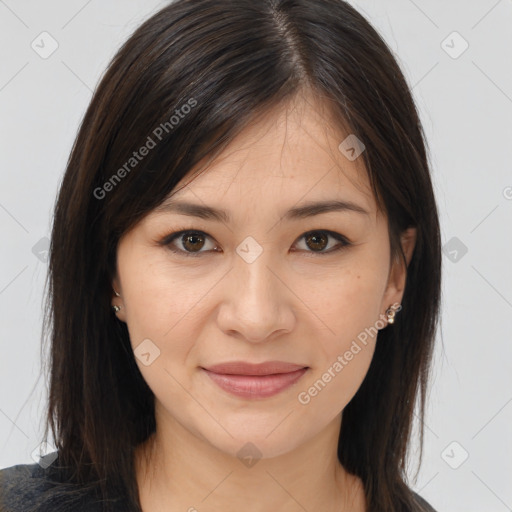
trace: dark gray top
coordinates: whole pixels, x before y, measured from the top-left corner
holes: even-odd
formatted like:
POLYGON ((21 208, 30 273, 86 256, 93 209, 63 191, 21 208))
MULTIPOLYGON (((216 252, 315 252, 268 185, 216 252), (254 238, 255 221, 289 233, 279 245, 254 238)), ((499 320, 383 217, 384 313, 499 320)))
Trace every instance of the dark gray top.
MULTIPOLYGON (((94 489, 84 489, 75 484, 64 483, 60 480, 58 471, 54 471, 54 465, 45 466, 35 463, 33 464, 21 464, 0 470, 0 512, 103 512, 102 499, 94 489)), ((131 512, 127 502, 123 496, 112 492, 112 512, 131 512)))
MULTIPOLYGON (((69 491, 78 489, 77 487, 62 483, 55 478, 55 474, 52 470, 52 464, 45 469, 39 464, 23 464, 9 467, 0 471, 0 512, 103 512, 102 502, 99 496, 92 491, 87 492, 78 497, 70 496, 69 491)), ((113 512, 130 512, 124 496, 112 497, 113 512)), ((415 494, 418 506, 413 512, 436 512, 423 498, 415 494)))

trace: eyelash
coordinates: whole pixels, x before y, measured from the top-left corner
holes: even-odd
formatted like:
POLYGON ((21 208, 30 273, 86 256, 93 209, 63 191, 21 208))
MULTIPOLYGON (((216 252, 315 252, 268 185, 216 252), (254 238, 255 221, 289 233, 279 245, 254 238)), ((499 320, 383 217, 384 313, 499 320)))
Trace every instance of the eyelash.
MULTIPOLYGON (((203 231, 190 229, 182 229, 166 235, 158 242, 159 245, 167 247, 173 253, 187 257, 198 257, 202 254, 210 252, 210 251, 189 252, 172 247, 172 243, 181 236, 188 234, 196 234, 203 235, 208 238, 213 239, 212 237, 203 231)), ((307 235, 321 233, 333 238, 342 243, 325 252, 305 251, 312 256, 325 256, 339 251, 352 245, 352 244, 347 238, 340 234, 329 230, 311 230, 302 234, 299 238, 299 241, 307 236, 307 235)))

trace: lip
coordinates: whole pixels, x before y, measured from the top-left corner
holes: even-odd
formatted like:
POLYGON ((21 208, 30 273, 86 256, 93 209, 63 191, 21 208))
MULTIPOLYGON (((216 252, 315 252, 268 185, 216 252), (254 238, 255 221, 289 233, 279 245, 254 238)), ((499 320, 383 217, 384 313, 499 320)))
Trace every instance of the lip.
POLYGON ((274 361, 257 364, 236 361, 214 365, 202 369, 220 388, 238 397, 255 399, 271 397, 283 391, 293 385, 306 373, 309 368, 303 365, 274 361))
POLYGON ((240 361, 235 361, 231 362, 227 362, 214 365, 204 368, 205 370, 219 374, 238 375, 247 375, 258 376, 265 375, 289 373, 306 367, 306 365, 302 365, 279 361, 271 361, 257 364, 240 361))

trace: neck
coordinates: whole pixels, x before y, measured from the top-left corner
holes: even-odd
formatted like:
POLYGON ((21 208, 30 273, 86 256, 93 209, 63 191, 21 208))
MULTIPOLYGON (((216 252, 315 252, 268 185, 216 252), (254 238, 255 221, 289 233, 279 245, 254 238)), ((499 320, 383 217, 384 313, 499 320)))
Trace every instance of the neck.
MULTIPOLYGON (((252 460, 235 457, 218 449, 205 440, 196 436, 173 419, 167 417, 165 422, 157 422, 157 431, 144 443, 137 448, 135 461, 140 500, 144 512, 160 512, 218 510, 243 510, 249 512, 265 512, 269 510, 278 510, 284 512, 303 512, 307 510, 339 511, 348 510, 355 511, 364 510, 364 491, 360 480, 347 472, 339 462, 336 451, 341 420, 340 414, 325 429, 306 442, 289 452, 270 458, 259 458, 256 453, 252 460)), ((249 457, 252 451, 247 447, 249 457)))

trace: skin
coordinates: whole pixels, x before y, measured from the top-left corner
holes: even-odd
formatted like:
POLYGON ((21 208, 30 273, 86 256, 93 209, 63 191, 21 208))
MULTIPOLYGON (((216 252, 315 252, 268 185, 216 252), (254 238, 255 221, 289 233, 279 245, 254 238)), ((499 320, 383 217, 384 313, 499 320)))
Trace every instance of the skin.
MULTIPOLYGON (((232 220, 228 223, 187 216, 175 212, 153 211, 120 240, 117 256, 117 273, 111 285, 121 296, 113 296, 111 303, 122 307, 116 316, 127 325, 134 350, 146 338, 161 352, 147 367, 136 357, 140 371, 155 395, 157 433, 136 450, 137 483, 144 512, 238 510, 257 512, 276 510, 284 512, 366 510, 362 482, 343 468, 335 455, 343 410, 362 383, 373 356, 377 335, 369 336, 366 344, 306 405, 298 401, 298 394, 308 390, 367 327, 390 328, 383 319, 388 306, 401 302, 406 280, 406 267, 397 260, 391 262, 387 218, 377 210, 361 156, 352 162, 337 149, 346 136, 330 117, 327 107, 306 94, 250 124, 204 172, 172 197, 228 210, 232 220), (246 399, 233 396, 217 386, 199 367, 234 360, 254 362, 277 360, 309 366, 308 372, 293 386, 274 396, 262 399, 246 399), (288 209, 308 202, 328 199, 351 200, 369 211, 369 216, 347 211, 330 212, 299 220, 280 219, 288 209), (168 247, 158 244, 167 234, 185 229, 203 231, 207 236, 189 243, 180 236, 172 244, 177 249, 201 252, 197 258, 173 253, 168 247), (251 264, 238 255, 235 249, 250 235, 264 251, 251 264), (331 237, 311 242, 303 235, 311 230, 336 232, 348 238, 353 245, 328 253, 341 242, 331 237), (248 468, 236 454, 249 441, 258 449, 257 463, 248 468)), ((414 248, 416 231, 410 228, 401 239, 408 265, 414 248)))

